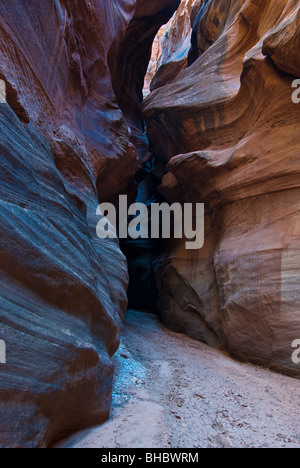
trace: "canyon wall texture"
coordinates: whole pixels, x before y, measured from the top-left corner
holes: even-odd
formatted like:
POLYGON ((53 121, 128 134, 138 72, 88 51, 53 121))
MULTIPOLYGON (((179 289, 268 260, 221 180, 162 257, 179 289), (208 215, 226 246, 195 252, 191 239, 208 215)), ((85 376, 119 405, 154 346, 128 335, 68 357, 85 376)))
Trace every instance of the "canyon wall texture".
POLYGON ((155 39, 153 46, 152 54, 145 80, 145 95, 154 90, 167 84, 175 78, 181 70, 187 67, 188 63, 188 56, 191 44, 192 27, 194 23, 196 16, 200 9, 203 0, 181 0, 180 6, 168 23, 162 27, 155 39))
MULTIPOLYGON (((163 22, 168 20, 180 2, 176 0, 153 1, 115 0, 56 0, 4 1, 0 0, 0 80, 1 85, 0 116, 1 181, 0 188, 1 246, 1 307, 0 339, 6 342, 6 364, 0 364, 0 445, 4 447, 44 447, 65 434, 104 421, 110 411, 113 368, 110 358, 117 348, 127 302, 126 292, 128 280, 127 265, 116 239, 101 240, 96 237, 96 208, 100 201, 110 201, 120 193, 135 193, 134 175, 138 164, 135 142, 135 126, 130 113, 135 104, 136 90, 131 83, 132 67, 127 56, 120 60, 131 35, 145 38, 146 43, 135 44, 137 50, 145 54, 144 63, 134 79, 142 80, 151 54, 151 42, 163 22), (122 102, 126 95, 130 104, 122 102), (121 109, 126 109, 129 115, 124 115, 121 109)), ((131 59, 139 61, 133 49, 131 59)))
POLYGON ((299 46, 300 24, 300 2, 293 0, 206 0, 198 3, 193 10, 195 18, 192 36, 192 46, 188 55, 189 67, 182 71, 167 84, 152 92, 146 99, 143 106, 151 149, 157 161, 164 164, 168 171, 161 184, 160 193, 170 202, 204 202, 206 209, 204 248, 198 251, 185 251, 184 241, 173 241, 166 254, 156 261, 156 275, 159 298, 158 307, 165 323, 171 328, 228 351, 241 359, 250 360, 299 377, 299 367, 292 362, 292 342, 300 337, 300 225, 299 221, 300 199, 300 158, 300 105, 292 101, 292 82, 300 76, 299 46))
MULTIPOLYGON (((172 242, 163 256, 158 254, 163 245, 130 245, 140 277, 140 292, 133 288, 133 296, 147 296, 142 289, 155 276, 159 310, 167 326, 224 349, 241 358, 255 361, 299 377, 299 367, 291 362, 291 343, 300 337, 300 261, 299 187, 300 107, 291 100, 293 79, 300 77, 299 60, 300 14, 297 0, 184 0, 162 46, 162 66, 153 81, 152 90, 141 111, 143 84, 154 37, 179 6, 181 0, 15 0, 0 0, 0 206, 1 228, 0 339, 6 342, 6 364, 0 364, 0 445, 4 447, 45 447, 68 433, 105 421, 110 411, 113 370, 111 357, 118 347, 127 301, 128 274, 126 261, 116 239, 101 240, 96 237, 96 208, 100 201, 115 201, 120 193, 136 196, 138 181, 138 201, 157 200, 156 188, 165 172, 159 193, 169 201, 206 203, 206 238, 203 250, 186 252, 183 241, 172 242)), ((148 295, 146 307, 155 307, 155 295, 148 295)))

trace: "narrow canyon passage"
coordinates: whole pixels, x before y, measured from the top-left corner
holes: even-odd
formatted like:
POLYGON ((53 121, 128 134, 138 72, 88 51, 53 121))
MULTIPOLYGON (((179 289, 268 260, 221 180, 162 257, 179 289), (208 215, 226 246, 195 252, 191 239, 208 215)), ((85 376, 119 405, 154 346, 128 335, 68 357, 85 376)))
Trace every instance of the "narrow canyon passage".
POLYGON ((298 405, 300 394, 298 381, 288 377, 273 373, 265 369, 237 362, 227 355, 183 335, 174 333, 165 328, 155 315, 128 310, 120 348, 114 359, 116 367, 111 418, 101 426, 80 433, 61 443, 58 447, 69 448, 196 448, 264 447, 292 448, 299 447, 300 438, 298 405))

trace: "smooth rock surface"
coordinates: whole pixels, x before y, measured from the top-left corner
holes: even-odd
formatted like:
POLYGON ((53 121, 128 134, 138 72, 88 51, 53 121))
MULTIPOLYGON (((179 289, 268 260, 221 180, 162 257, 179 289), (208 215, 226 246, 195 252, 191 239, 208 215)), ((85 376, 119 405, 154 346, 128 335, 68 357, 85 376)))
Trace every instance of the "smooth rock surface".
POLYGON ((7 349, 7 365, 1 365, 0 444, 7 447, 45 447, 53 440, 67 433, 105 420, 110 412, 113 365, 110 358, 117 348, 126 305, 127 267, 116 241, 99 241, 95 232, 98 197, 107 197, 106 186, 110 173, 103 174, 103 166, 112 168, 125 160, 128 173, 113 173, 117 183, 112 190, 119 191, 118 181, 132 175, 136 166, 135 150, 129 141, 127 124, 115 102, 106 56, 116 35, 125 30, 135 9, 123 1, 123 15, 107 24, 104 20, 104 13, 109 16, 113 13, 114 2, 25 2, 17 0, 0 5, 1 42, 0 47, 0 75, 6 89, 6 103, 0 105, 1 182, 0 186, 1 248, 1 339, 5 340, 7 349))
MULTIPOLYGON (((135 194, 134 176, 138 163, 132 132, 118 104, 115 92, 122 77, 117 66, 121 66, 125 75, 133 76, 127 56, 116 64, 128 35, 146 34, 145 60, 156 31, 174 12, 180 0, 151 1, 115 0, 14 1, 0 2, 0 94, 0 149, 1 285, 0 338, 7 344, 7 365, 0 365, 0 445, 5 447, 46 447, 54 440, 70 432, 101 422, 107 418, 110 410, 113 369, 111 357, 117 349, 127 303, 126 291, 128 282, 127 263, 117 240, 102 241, 96 237, 96 209, 100 201, 112 201, 121 193, 135 194), (156 14, 155 24, 148 24, 156 14)), ((142 78, 135 69, 137 82, 142 78)))
POLYGON ((212 0, 204 3, 195 21, 190 59, 193 64, 182 72, 169 84, 152 92, 143 105, 151 148, 157 159, 166 163, 168 172, 159 191, 171 202, 204 202, 206 206, 206 237, 204 249, 188 253, 184 248, 184 241, 173 243, 157 273, 157 282, 160 293, 159 308, 165 323, 176 331, 183 331, 195 338, 220 347, 243 359, 255 361, 300 377, 300 368, 291 361, 291 343, 300 337, 300 269, 300 226, 299 221, 300 191, 299 181, 300 107, 292 102, 292 83, 298 75, 299 3, 294 1, 245 1, 233 2, 212 0))
POLYGON ((146 96, 152 91, 172 81, 182 69, 186 68, 188 64, 188 55, 191 43, 192 28, 196 13, 201 8, 202 0, 182 0, 178 9, 168 23, 161 28, 155 39, 152 50, 152 54, 145 79, 145 83, 144 92, 146 96))
POLYGON ((143 100, 143 90, 145 77, 152 52, 152 45, 156 35, 163 24, 167 23, 179 6, 181 0, 153 0, 149 1, 137 0, 136 5, 135 13, 119 46, 117 56, 113 56, 109 61, 112 72, 113 86, 118 102, 131 129, 132 135, 132 140, 137 148, 138 160, 140 169, 149 160, 151 156, 148 150, 149 144, 145 131, 144 121, 141 109, 141 105, 143 100))

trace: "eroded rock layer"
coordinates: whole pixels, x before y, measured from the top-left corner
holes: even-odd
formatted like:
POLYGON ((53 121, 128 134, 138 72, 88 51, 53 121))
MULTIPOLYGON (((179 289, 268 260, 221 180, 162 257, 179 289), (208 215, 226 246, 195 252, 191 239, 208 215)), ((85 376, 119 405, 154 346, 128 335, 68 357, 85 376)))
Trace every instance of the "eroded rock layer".
POLYGON ((299 376, 299 367, 292 362, 292 343, 300 337, 300 228, 299 219, 300 197, 299 175, 300 121, 300 106, 292 101, 292 82, 300 76, 299 47, 299 2, 292 0, 221 1, 207 0, 202 5, 195 20, 189 59, 191 65, 167 85, 151 93, 144 103, 144 111, 152 150, 156 157, 165 163, 169 172, 164 178, 160 191, 171 202, 204 202, 206 206, 206 232, 204 249, 186 252, 183 242, 173 243, 157 275, 160 294, 159 307, 165 323, 175 330, 186 332, 193 337, 221 347, 241 358, 254 361, 299 376))
POLYGON ((148 94, 150 90, 152 91, 167 84, 175 78, 181 70, 187 67, 188 63, 188 56, 191 43, 192 26, 197 13, 200 9, 203 0, 182 0, 180 6, 169 22, 161 28, 154 42, 152 55, 145 80, 145 94, 148 94))
MULTIPOLYGON (((102 421, 109 415, 113 369, 110 358, 117 348, 127 302, 126 291, 128 278, 126 263, 116 240, 102 241, 96 237, 96 208, 99 201, 112 200, 120 193, 134 192, 134 175, 137 165, 137 155, 128 124, 117 102, 113 88, 118 89, 119 69, 115 62, 122 49, 127 34, 141 33, 143 23, 148 29, 150 17, 152 26, 147 45, 164 20, 168 21, 180 1, 149 2, 128 0, 92 0, 28 1, 0 1, 0 150, 1 284, 0 339, 6 342, 6 364, 0 364, 0 445, 12 447, 44 447, 65 434, 102 421)), ((131 75, 125 59, 122 63, 124 74, 131 75)), ((134 102, 136 89, 126 90, 134 102)))

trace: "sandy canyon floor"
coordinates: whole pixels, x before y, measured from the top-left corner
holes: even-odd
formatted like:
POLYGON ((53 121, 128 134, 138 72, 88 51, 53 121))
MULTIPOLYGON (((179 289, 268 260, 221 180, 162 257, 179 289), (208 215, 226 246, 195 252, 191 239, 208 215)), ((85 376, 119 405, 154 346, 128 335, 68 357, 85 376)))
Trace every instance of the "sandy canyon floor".
POLYGON ((101 426, 77 434, 59 444, 59 447, 72 448, 196 448, 267 447, 289 448, 300 447, 300 388, 299 381, 247 364, 237 362, 227 355, 219 351, 168 330, 162 325, 156 316, 128 310, 121 346, 115 357, 116 372, 111 419, 101 426))

